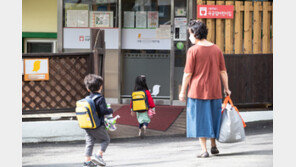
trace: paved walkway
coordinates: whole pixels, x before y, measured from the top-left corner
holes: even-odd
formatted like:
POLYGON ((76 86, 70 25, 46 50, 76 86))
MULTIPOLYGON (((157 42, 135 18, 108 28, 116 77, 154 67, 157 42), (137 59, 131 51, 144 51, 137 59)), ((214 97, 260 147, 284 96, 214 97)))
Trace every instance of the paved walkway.
MULTIPOLYGON (((112 139, 110 144, 104 157, 108 167, 176 167, 180 166, 185 167, 218 167, 216 166, 223 167, 271 167, 273 160, 273 136, 272 121, 266 121, 264 122, 250 123, 248 128, 246 130, 247 137, 245 142, 226 144, 217 143, 221 153, 219 156, 210 156, 210 158, 204 159, 199 159, 195 157, 200 151, 200 147, 196 139, 188 139, 183 135, 155 137, 149 137, 142 139, 137 138, 117 139, 112 139)), ((84 142, 65 142, 63 143, 50 143, 28 144, 23 144, 22 154, 23 156, 22 162, 24 167, 79 167, 84 159, 83 155, 84 151, 84 142)), ((97 145, 95 149, 96 151, 99 147, 97 145)), ((207 146, 210 146, 209 141, 207 146)))
MULTIPOLYGON (((43 121, 23 122, 23 142, 48 141, 68 141, 72 139, 75 140, 84 140, 84 132, 78 127, 77 122, 72 119, 76 119, 75 113, 59 113, 55 114, 47 114, 23 115, 23 119, 36 119, 45 118, 53 120, 51 121, 43 121), (64 118, 69 118, 63 121, 60 120, 64 118), (36 130, 36 126, 41 127, 36 130), (44 127, 48 124, 49 126, 44 127)), ((181 135, 185 135, 186 131, 186 113, 184 110, 169 128, 165 131, 161 131, 149 129, 147 131, 147 136, 158 136, 181 135)), ((121 138, 130 138, 137 137, 138 133, 138 127, 134 126, 125 125, 121 125, 117 124, 118 129, 116 131, 112 132, 109 131, 110 136, 112 139, 121 138)), ((242 117, 244 118, 245 122, 250 122, 260 120, 272 120, 273 111, 252 111, 250 112, 241 112, 242 117)), ((120 105, 112 105, 116 116, 116 110, 123 106, 122 104, 120 105)))

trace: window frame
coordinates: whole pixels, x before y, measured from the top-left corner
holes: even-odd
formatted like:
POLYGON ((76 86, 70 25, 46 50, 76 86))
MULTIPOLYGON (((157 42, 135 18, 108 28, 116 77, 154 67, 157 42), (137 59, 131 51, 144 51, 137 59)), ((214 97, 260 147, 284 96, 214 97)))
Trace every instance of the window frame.
POLYGON ((27 49, 28 43, 52 43, 52 52, 50 53, 57 53, 57 40, 55 39, 49 39, 33 38, 25 38, 24 41, 24 53, 28 53, 27 50, 28 52, 28 47, 27 49))

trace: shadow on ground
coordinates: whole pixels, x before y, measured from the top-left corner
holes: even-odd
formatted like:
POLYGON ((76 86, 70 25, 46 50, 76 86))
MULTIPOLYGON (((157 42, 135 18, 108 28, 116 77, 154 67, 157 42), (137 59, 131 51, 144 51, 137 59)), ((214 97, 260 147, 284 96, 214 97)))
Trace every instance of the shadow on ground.
POLYGON ((256 150, 252 151, 238 152, 227 153, 224 153, 216 155, 217 156, 235 156, 250 155, 273 155, 273 150, 256 150))
POLYGON ((82 163, 66 163, 62 164, 60 163, 58 164, 47 164, 41 165, 43 164, 31 165, 23 165, 23 167, 62 167, 60 166, 65 167, 81 167, 82 165, 82 163))

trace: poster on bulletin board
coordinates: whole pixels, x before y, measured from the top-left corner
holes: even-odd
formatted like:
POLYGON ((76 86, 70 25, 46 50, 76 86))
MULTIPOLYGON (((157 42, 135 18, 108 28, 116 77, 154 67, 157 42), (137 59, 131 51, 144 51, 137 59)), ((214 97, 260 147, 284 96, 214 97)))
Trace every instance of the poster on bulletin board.
POLYGON ((148 14, 148 28, 157 28, 158 26, 158 12, 156 11, 149 11, 148 14))
POLYGON ((67 10, 67 14, 66 27, 88 27, 88 10, 67 10))
POLYGON ((90 27, 113 27, 113 11, 93 11, 91 12, 90 13, 90 27))
POLYGON ((135 18, 134 20, 135 12, 133 11, 124 11, 124 27, 127 28, 134 28, 134 22, 135 18))
POLYGON ((145 11, 137 11, 136 14, 136 28, 145 28, 147 27, 146 23, 147 25, 147 15, 145 11))

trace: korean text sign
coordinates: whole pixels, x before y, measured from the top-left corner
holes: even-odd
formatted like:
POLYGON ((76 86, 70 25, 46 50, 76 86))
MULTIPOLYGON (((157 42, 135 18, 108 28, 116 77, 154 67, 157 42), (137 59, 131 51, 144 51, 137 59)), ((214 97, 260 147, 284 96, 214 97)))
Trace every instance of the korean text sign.
POLYGON ((229 19, 233 19, 233 15, 234 7, 233 5, 197 5, 197 18, 218 18, 229 19))

